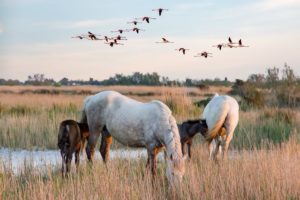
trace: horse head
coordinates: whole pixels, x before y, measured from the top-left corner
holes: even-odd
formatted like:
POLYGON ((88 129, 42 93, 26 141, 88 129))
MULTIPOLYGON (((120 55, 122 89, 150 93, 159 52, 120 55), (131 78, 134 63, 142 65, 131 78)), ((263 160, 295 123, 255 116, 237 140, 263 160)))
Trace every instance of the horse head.
POLYGON ((187 157, 187 156, 182 157, 182 156, 177 155, 174 153, 168 156, 167 157, 167 166, 166 175, 168 180, 172 187, 180 184, 182 181, 183 176, 185 172, 185 161, 187 157))

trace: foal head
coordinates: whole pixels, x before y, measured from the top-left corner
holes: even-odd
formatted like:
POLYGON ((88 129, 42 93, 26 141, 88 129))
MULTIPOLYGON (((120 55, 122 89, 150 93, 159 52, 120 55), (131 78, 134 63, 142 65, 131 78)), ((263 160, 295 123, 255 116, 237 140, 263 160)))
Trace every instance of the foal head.
POLYGON ((206 135, 208 130, 208 125, 207 127, 206 120, 204 119, 197 120, 199 119, 195 120, 190 120, 183 122, 181 126, 182 126, 184 130, 189 137, 193 137, 195 134, 200 132, 202 135, 206 135))

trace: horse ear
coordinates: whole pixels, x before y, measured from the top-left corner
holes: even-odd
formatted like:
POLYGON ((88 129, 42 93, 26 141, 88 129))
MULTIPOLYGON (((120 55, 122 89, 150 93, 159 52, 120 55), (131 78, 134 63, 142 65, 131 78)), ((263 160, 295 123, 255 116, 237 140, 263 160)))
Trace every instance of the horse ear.
POLYGON ((206 119, 200 119, 200 123, 203 125, 206 124, 206 119))

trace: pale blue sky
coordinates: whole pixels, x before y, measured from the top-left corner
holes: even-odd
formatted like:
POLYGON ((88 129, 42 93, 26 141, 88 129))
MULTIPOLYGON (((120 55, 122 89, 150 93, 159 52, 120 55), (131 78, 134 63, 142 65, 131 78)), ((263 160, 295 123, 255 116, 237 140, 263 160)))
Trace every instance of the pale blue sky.
POLYGON ((106 0, 74 1, 41 0, 0 0, 0 78, 9 78, 25 80, 29 74, 41 73, 56 80, 66 77, 73 79, 87 79, 91 77, 98 79, 104 79, 117 73, 130 74, 135 71, 146 72, 155 72, 173 79, 183 79, 187 77, 199 79, 204 78, 227 77, 232 80, 236 78, 246 79, 250 73, 265 73, 267 67, 277 66, 282 67, 286 61, 300 76, 300 0, 246 0, 242 1, 232 0, 223 1, 219 0, 191 0, 183 1, 175 0, 153 1, 126 1, 114 2, 106 0), (91 31, 103 35, 116 35, 109 32, 121 28, 132 28, 126 22, 142 16, 152 16, 158 18, 148 24, 142 23, 139 27, 147 30, 138 35, 134 33, 125 33, 128 39, 124 46, 110 47, 106 45, 101 41, 83 41, 70 38, 73 36, 91 31), (211 45, 227 41, 229 35, 234 41, 242 38, 244 43, 251 48, 227 49, 219 51, 211 45), (205 50, 213 53, 213 59, 193 58, 194 54, 205 50), (155 41, 159 41, 162 36, 176 43, 164 45, 155 44, 155 41), (170 9, 160 17, 151 9, 160 7, 170 9), (191 49, 184 57, 173 49, 183 47, 191 49))

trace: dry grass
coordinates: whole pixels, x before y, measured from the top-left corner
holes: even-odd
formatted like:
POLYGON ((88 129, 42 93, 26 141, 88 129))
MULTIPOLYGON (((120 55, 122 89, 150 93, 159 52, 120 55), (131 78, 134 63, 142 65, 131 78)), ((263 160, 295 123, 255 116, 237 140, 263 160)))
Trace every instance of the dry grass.
POLYGON ((132 160, 119 159, 113 160, 106 166, 101 162, 96 162, 92 168, 85 164, 81 164, 81 169, 79 174, 73 173, 68 179, 61 179, 58 170, 49 169, 48 174, 36 174, 33 169, 29 167, 22 175, 15 176, 5 172, 0 176, 0 191, 2 195, 2 199, 133 199, 205 199, 258 199, 270 199, 274 200, 291 199, 300 199, 300 181, 299 177, 300 165, 300 146, 292 139, 280 147, 274 147, 269 150, 259 150, 235 152, 231 159, 227 161, 212 162, 207 160, 208 152, 204 145, 197 145, 194 149, 194 157, 187 163, 186 172, 182 185, 175 192, 170 190, 165 177, 165 165, 162 160, 158 165, 158 174, 153 183, 149 174, 145 168, 146 159, 132 160))
MULTIPOLYGON (((153 184, 151 177, 145 168, 146 159, 131 160, 121 159, 113 160, 106 166, 98 160, 91 169, 86 163, 81 164, 80 174, 73 173, 68 179, 61 179, 58 168, 49 168, 48 173, 44 174, 37 173, 29 164, 24 166, 24 173, 17 175, 12 174, 8 168, 0 173, 0 199, 157 199, 279 199, 300 199, 300 181, 299 176, 300 168, 299 119, 299 111, 293 111, 289 109, 266 109, 241 111, 239 124, 237 128, 230 149, 240 149, 240 151, 230 150, 231 160, 215 163, 208 160, 208 153, 205 145, 199 142, 200 135, 195 138, 192 160, 186 164, 186 173, 182 186, 175 191, 169 190, 165 174, 165 165, 163 161, 158 164, 158 174, 153 184)), ((59 122, 65 119, 79 119, 82 102, 88 92, 79 93, 75 91, 89 91, 93 93, 104 90, 116 90, 136 99, 144 102, 154 99, 159 99, 166 103, 172 110, 178 122, 188 119, 199 117, 203 107, 197 107, 193 104, 195 100, 203 99, 216 92, 223 94, 227 92, 227 88, 213 88, 203 91, 196 88, 142 87, 131 86, 96 87, 90 86, 62 87, 58 88, 48 87, 18 87, 0 87, 0 146, 29 149, 34 148, 56 148, 57 130, 59 122), (46 94, 23 91, 46 90, 56 89, 64 91, 52 94, 46 94)))

